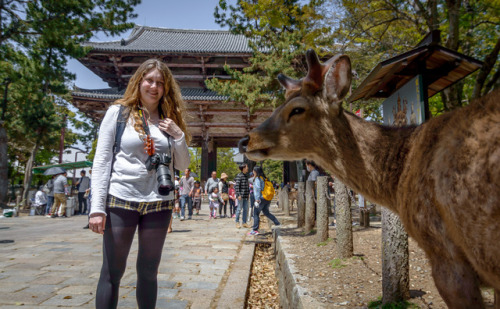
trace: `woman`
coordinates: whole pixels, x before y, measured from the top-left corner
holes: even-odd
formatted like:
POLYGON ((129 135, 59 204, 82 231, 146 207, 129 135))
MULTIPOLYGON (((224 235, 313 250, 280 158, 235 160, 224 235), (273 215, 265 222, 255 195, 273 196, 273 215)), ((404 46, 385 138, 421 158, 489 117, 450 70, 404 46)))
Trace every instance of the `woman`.
POLYGON ((219 217, 222 218, 226 218, 227 216, 227 206, 229 198, 229 186, 227 180, 228 176, 224 171, 221 175, 221 181, 219 181, 218 186, 218 190, 221 196, 223 201, 220 206, 219 209, 219 217), (224 215, 222 215, 223 210, 224 211, 224 215))
POLYGON ((263 212, 265 216, 269 218, 275 225, 279 226, 281 224, 274 215, 269 212, 269 208, 271 201, 263 198, 262 193, 264 189, 266 176, 260 166, 255 166, 253 172, 254 176, 253 189, 255 199, 254 206, 253 218, 254 222, 253 221, 252 231, 249 232, 248 235, 257 235, 259 234, 260 212, 263 212))
MULTIPOLYGON (((190 160, 187 146, 189 142, 184 117, 185 110, 179 87, 165 64, 154 58, 142 63, 130 80, 123 98, 118 100, 108 110, 101 124, 93 167, 92 182, 92 208, 89 220, 89 227, 92 231, 103 235, 103 262, 96 297, 96 308, 117 308, 120 281, 124 273, 127 259, 136 229, 138 229, 137 283, 136 296, 139 308, 155 308, 157 294, 157 274, 162 251, 172 213, 174 197, 173 189, 169 192, 163 191, 166 186, 158 187, 156 168, 147 168, 146 161, 153 155, 168 155, 172 158, 168 168, 172 177, 174 173, 173 168, 180 170, 187 168, 190 160), (113 157, 116 126, 120 105, 125 107, 123 115, 128 114, 128 120, 121 139, 119 152, 113 157)), ((164 175, 166 170, 158 175, 164 175)))

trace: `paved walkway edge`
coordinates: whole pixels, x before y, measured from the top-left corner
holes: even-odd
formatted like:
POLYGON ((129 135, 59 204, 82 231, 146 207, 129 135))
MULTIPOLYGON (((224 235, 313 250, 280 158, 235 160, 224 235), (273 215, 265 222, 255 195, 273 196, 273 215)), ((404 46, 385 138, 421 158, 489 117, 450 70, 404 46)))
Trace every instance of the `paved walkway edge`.
POLYGON ((255 250, 255 243, 247 241, 245 236, 240 252, 236 258, 218 303, 216 308, 226 309, 241 308, 245 308, 245 306, 250 280, 251 271, 255 250))
POLYGON ((293 255, 286 250, 291 247, 288 241, 280 236, 280 228, 273 228, 273 234, 275 247, 276 263, 276 275, 278 282, 278 287, 280 295, 280 301, 282 308, 311 309, 326 308, 323 304, 310 297, 306 289, 298 284, 297 279, 300 279, 301 275, 297 273, 297 270, 295 269, 294 262, 291 258, 293 255))

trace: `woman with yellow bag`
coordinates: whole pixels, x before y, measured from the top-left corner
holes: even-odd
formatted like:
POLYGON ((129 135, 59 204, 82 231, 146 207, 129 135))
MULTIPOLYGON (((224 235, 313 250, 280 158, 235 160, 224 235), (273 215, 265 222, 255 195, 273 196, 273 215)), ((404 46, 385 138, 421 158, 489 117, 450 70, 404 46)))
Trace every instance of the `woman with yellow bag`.
POLYGON ((247 235, 254 235, 254 236, 259 234, 260 213, 262 212, 268 218, 276 225, 279 227, 280 223, 274 215, 270 213, 269 208, 272 199, 274 195, 274 189, 271 182, 267 179, 261 167, 256 165, 253 170, 255 177, 253 188, 255 198, 253 219, 254 221, 252 229, 247 235))

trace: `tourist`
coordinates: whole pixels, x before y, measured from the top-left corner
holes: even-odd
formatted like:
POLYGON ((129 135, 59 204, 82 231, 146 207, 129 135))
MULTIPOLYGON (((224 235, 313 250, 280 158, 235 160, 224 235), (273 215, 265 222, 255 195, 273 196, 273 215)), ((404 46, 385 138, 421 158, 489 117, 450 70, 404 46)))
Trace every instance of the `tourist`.
POLYGON ((214 187, 218 187, 219 180, 217 177, 217 172, 215 171, 214 170, 211 174, 211 178, 208 179, 205 184, 205 192, 206 194, 210 194, 213 190, 214 187))
POLYGON ((227 206, 229 198, 229 186, 227 180, 228 176, 224 171, 221 175, 221 179, 218 184, 218 187, 222 201, 222 202, 219 206, 219 215, 222 219, 227 217, 227 206), (222 212, 224 212, 224 215, 222 215, 222 212))
POLYGON ((68 185, 66 177, 67 173, 58 174, 54 181, 54 203, 51 210, 51 218, 55 218, 59 216, 63 218, 67 217, 66 214, 66 205, 67 197, 66 197, 68 185))
POLYGON ((181 216, 180 220, 183 221, 185 218, 185 211, 186 203, 188 206, 188 220, 192 220, 193 208, 191 196, 192 192, 191 192, 194 187, 194 178, 190 174, 190 170, 189 168, 185 170, 185 175, 181 177, 180 182, 179 180, 180 186, 180 197, 179 199, 181 211, 181 216))
POLYGON ((47 203, 45 213, 49 218, 51 215, 51 209, 54 203, 54 181, 56 177, 56 175, 53 175, 51 179, 50 178, 46 185, 47 191, 47 203))
POLYGON ((238 206, 235 219, 237 228, 241 228, 240 221, 239 221, 241 213, 242 217, 242 223, 243 227, 248 228, 247 222, 248 214, 248 202, 250 191, 250 187, 248 177, 248 165, 244 163, 239 165, 240 173, 237 174, 235 178, 235 190, 236 196, 238 200, 238 206))
POLYGON ((37 214, 43 215, 44 214, 47 203, 47 196, 45 192, 43 192, 43 186, 40 186, 38 190, 35 195, 33 206, 36 208, 35 213, 35 214, 39 213, 37 214))
POLYGON ((151 59, 142 63, 130 79, 123 97, 110 106, 101 123, 93 168, 92 183, 92 208, 88 225, 92 231, 103 235, 103 261, 96 296, 95 308, 116 308, 119 298, 120 281, 126 269, 127 260, 136 230, 138 230, 138 249, 136 266, 137 278, 135 293, 139 308, 155 308, 158 290, 157 275, 167 231, 171 218, 174 201, 174 185, 166 182, 159 186, 158 177, 174 180, 174 169, 183 170, 190 164, 190 157, 187 145, 189 141, 185 118, 185 107, 179 87, 165 63, 157 59, 151 59), (122 114, 128 117, 118 153, 114 156, 113 149, 120 105, 126 108, 122 114), (162 161, 155 167, 152 162, 157 159, 162 161))
POLYGON ((208 217, 211 219, 216 219, 217 217, 217 210, 220 205, 222 202, 218 189, 218 187, 214 187, 208 197, 209 201, 210 216, 208 217))
POLYGON ((86 171, 82 170, 80 174, 81 174, 81 178, 78 180, 76 184, 78 188, 78 204, 79 204, 77 213, 82 215, 86 214, 87 210, 87 198, 84 197, 85 193, 86 193, 90 186, 90 178, 86 176, 86 171))
POLYGON ((255 199, 253 186, 255 178, 255 175, 252 171, 251 173, 250 171, 248 180, 249 186, 249 199, 250 197, 249 206, 249 216, 250 220, 253 220, 254 209, 255 199))
POLYGON ((306 161, 306 168, 309 173, 309 175, 307 179, 307 181, 317 181, 317 178, 320 174, 318 170, 317 169, 317 165, 312 161, 306 161))
POLYGON ((280 224, 276 217, 270 213, 269 208, 271 201, 263 198, 262 193, 264 189, 266 176, 260 166, 255 166, 254 169, 255 178, 254 183, 254 187, 255 205, 254 211, 252 231, 249 232, 248 235, 258 235, 259 233, 258 228, 259 230, 260 211, 276 225, 279 226, 280 224))
POLYGON ((201 206, 203 190, 200 184, 200 181, 195 181, 194 186, 194 187, 191 192, 191 195, 193 199, 193 209, 197 210, 196 211, 195 215, 199 216, 199 211, 201 210, 201 206))
POLYGON ((229 190, 228 194, 229 196, 230 216, 231 218, 235 218, 236 216, 236 206, 235 206, 237 201, 236 196, 236 194, 234 186, 235 183, 231 181, 229 183, 229 190))

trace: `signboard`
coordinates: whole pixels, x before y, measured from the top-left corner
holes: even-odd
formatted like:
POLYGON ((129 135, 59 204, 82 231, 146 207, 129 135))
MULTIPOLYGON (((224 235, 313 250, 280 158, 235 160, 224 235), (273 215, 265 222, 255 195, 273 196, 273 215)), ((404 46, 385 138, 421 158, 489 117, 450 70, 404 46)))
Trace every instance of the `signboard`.
POLYGON ((423 93, 422 84, 422 75, 418 75, 412 79, 383 102, 383 118, 385 124, 397 126, 412 125, 417 125, 423 123, 425 120, 425 114, 423 93))

